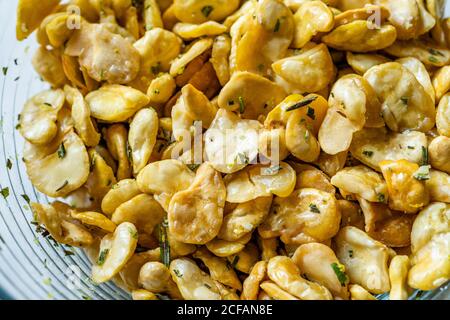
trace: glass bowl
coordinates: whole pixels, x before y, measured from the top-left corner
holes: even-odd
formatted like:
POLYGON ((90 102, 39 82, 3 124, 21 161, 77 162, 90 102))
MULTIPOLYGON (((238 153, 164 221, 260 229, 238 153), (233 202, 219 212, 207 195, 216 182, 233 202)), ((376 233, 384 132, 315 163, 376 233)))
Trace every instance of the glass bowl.
MULTIPOLYGON (((0 196, 0 299, 130 299, 130 295, 111 282, 97 286, 90 281, 91 263, 82 250, 54 243, 36 230, 36 226, 30 223, 34 219, 27 201, 48 202, 48 198, 34 189, 27 176, 24 165, 21 159, 23 140, 15 128, 18 122, 17 116, 26 100, 37 92, 49 88, 34 71, 31 65, 32 56, 37 46, 34 35, 20 43, 15 40, 15 16, 17 0, 0 0, 0 151, 0 188, 4 197, 0 196)), ((450 290, 447 285, 437 290, 413 295, 411 299, 450 299, 450 290)))

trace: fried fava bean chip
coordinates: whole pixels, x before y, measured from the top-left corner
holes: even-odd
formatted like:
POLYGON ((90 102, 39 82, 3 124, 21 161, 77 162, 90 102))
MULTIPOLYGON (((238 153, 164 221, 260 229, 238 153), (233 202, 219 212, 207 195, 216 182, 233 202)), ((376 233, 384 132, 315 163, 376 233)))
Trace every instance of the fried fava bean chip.
POLYGON ((225 202, 226 194, 226 190, 220 174, 208 163, 204 163, 197 171, 196 177, 188 189, 176 193, 171 199, 168 210, 169 228, 170 232, 176 240, 186 243, 197 244, 204 244, 210 241, 219 233, 223 217, 223 209, 225 202))

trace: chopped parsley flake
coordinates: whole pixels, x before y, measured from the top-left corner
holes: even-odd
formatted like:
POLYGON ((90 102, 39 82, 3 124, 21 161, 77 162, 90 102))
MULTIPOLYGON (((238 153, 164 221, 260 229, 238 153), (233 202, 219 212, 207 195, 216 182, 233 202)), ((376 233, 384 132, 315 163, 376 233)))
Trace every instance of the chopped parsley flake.
POLYGON ((278 32, 280 29, 281 23, 280 19, 277 19, 274 29, 274 32, 278 32))
POLYGON ((208 6, 204 6, 201 10, 202 14, 206 17, 210 17, 209 16, 214 9, 213 6, 207 5, 208 6))
POLYGON ((97 265, 102 266, 105 262, 107 256, 109 252, 109 249, 103 249, 100 253, 97 260, 97 265))
POLYGON ((9 189, 10 188, 6 187, 2 189, 1 190, 0 192, 4 199, 6 199, 9 195, 10 194, 9 189))
POLYGON ((138 239, 138 233, 135 229, 129 228, 130 235, 135 239, 138 239))
POLYGON ((429 180, 430 178, 430 170, 431 166, 429 165, 422 165, 424 166, 420 166, 419 168, 413 175, 414 178, 420 181, 429 180))
POLYGON ((10 159, 8 158, 6 162, 6 165, 9 170, 11 170, 12 166, 12 163, 10 159))
POLYGON ((424 146, 421 147, 422 151, 422 161, 421 165, 428 165, 429 161, 428 154, 428 149, 424 146))
POLYGON ((8 67, 2 67, 2 71, 4 76, 6 76, 7 75, 8 67))
POLYGON ((160 90, 159 89, 155 89, 153 92, 154 94, 159 95, 160 94, 160 90))
POLYGON ((208 284, 205 283, 204 286, 209 289, 213 288, 208 284))
POLYGON ((331 266, 337 277, 342 287, 344 287, 348 281, 348 278, 345 272, 345 268, 343 265, 336 263, 332 263, 331 266))
POLYGON ((307 116, 313 120, 315 120, 315 110, 313 108, 309 107, 308 106, 307 112, 307 116))
POLYGON ((238 153, 236 159, 237 160, 239 164, 248 164, 249 162, 249 158, 247 154, 243 153, 238 153))
POLYGON ((432 48, 429 48, 428 51, 430 54, 435 55, 443 56, 444 58, 444 54, 441 52, 432 48))
POLYGON ((352 258, 353 258, 354 254, 353 250, 348 250, 349 257, 352 258))
POLYGON ((407 146, 408 149, 415 149, 415 147, 413 146, 407 146))
POLYGON ((183 274, 177 269, 173 269, 173 271, 177 277, 182 278, 183 276, 183 274))
POLYGON ((429 56, 428 60, 433 63, 439 63, 439 60, 435 57, 433 56, 429 56))
POLYGON ((408 105, 409 98, 407 97, 401 97, 400 99, 404 105, 408 105))
POLYGON ((57 189, 56 192, 60 191, 65 187, 67 186, 69 182, 67 181, 69 180, 65 180, 65 181, 62 186, 57 189))
POLYGON ((92 300, 92 298, 90 296, 82 295, 82 299, 85 300, 92 300))
POLYGON ((377 193, 377 198, 378 202, 384 203, 386 202, 386 198, 384 194, 380 193, 378 195, 377 193))
POLYGON ((30 203, 30 199, 28 195, 24 194, 22 194, 21 197, 29 204, 30 203))
POLYGON ((235 268, 240 258, 240 257, 236 255, 233 259, 232 263, 231 264, 232 268, 235 268))
POLYGON ((159 74, 161 66, 161 64, 159 61, 157 64, 151 67, 151 72, 155 75, 159 74))
POLYGON ((229 100, 228 103, 229 107, 230 106, 234 105, 235 102, 233 100, 229 100))
POLYGON ((372 151, 365 150, 361 153, 364 155, 370 158, 371 157, 373 156, 374 152, 372 151))
POLYGON ((168 267, 169 267, 170 263, 170 246, 168 240, 168 239, 167 231, 168 223, 166 218, 159 226, 159 235, 160 255, 160 259, 162 263, 168 267))
POLYGON ((317 96, 313 96, 308 98, 307 98, 287 108, 286 111, 292 111, 308 105, 310 104, 317 99, 317 96))
POLYGON ((238 97, 239 105, 239 111, 240 113, 244 113, 245 109, 245 104, 244 100, 242 96, 240 96, 238 97))
POLYGON ((310 203, 312 204, 309 204, 310 211, 314 213, 320 213, 320 211, 316 204, 310 203))
POLYGON ((199 168, 200 164, 187 164, 187 166, 190 170, 195 172, 198 168, 199 168))
POLYGON ((65 143, 61 143, 61 144, 58 149, 57 152, 59 158, 62 159, 66 156, 66 150, 64 144, 65 143))

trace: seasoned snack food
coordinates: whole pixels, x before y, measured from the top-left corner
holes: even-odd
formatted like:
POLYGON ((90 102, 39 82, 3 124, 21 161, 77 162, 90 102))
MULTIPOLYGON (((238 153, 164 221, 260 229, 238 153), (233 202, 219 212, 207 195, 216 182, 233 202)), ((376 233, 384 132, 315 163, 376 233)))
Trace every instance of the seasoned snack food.
POLYGON ((450 22, 440 16, 441 1, 403 0, 332 1, 232 0, 116 0, 18 1, 17 40, 23 40, 35 30, 39 47, 32 61, 36 71, 51 87, 31 97, 23 107, 18 128, 24 139, 23 159, 33 187, 55 200, 52 204, 31 203, 36 222, 58 242, 87 249, 97 255, 92 267, 92 280, 98 283, 113 281, 130 292, 135 300, 176 299, 206 299, 373 300, 375 295, 389 293, 390 299, 408 299, 414 290, 433 290, 448 282, 450 275, 450 22))

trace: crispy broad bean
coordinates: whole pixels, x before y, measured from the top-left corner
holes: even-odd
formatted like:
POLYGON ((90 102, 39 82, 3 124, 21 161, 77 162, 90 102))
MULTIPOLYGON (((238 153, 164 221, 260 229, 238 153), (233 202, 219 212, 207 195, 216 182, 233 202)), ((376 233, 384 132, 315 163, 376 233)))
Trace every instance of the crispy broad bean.
POLYGON ((85 186, 89 193, 95 200, 100 202, 105 195, 116 182, 116 178, 112 169, 95 149, 91 148, 88 152, 90 159, 90 172, 87 180, 85 186))
POLYGON ((393 56, 401 58, 406 57, 414 57, 418 59, 427 66, 432 66, 441 67, 446 65, 450 63, 450 50, 444 47, 439 46, 432 42, 418 39, 404 41, 398 40, 388 47, 384 49, 387 53, 393 56))
POLYGON ((312 47, 306 47, 298 54, 275 61, 272 65, 273 71, 284 80, 292 91, 300 93, 311 92, 317 92, 325 88, 333 80, 334 72, 334 68, 331 56, 326 45, 322 44, 319 44, 312 47), (310 75, 307 77, 302 77, 301 74, 306 74, 306 73, 310 75))
POLYGON ((337 204, 341 215, 341 228, 348 226, 352 226, 357 228, 361 230, 365 230, 365 218, 363 213, 360 207, 355 203, 351 201, 345 200, 337 200, 337 204))
POLYGON ((164 264, 154 261, 156 262, 148 262, 143 265, 140 269, 139 274, 139 278, 138 282, 141 287, 151 292, 156 293, 166 292, 170 287, 176 287, 175 283, 172 281, 170 272, 168 268, 164 264))
POLYGON ((366 300, 370 301, 373 300, 377 300, 373 295, 364 288, 361 286, 356 284, 352 284, 349 286, 349 290, 351 295, 351 300, 366 300))
POLYGON ((188 47, 187 51, 183 53, 174 60, 173 61, 170 68, 170 74, 174 77, 183 73, 190 62, 191 62, 196 58, 201 55, 212 47, 213 43, 213 39, 209 38, 203 38, 205 39, 200 39, 196 41, 190 46, 188 47))
POLYGON ((238 72, 233 75, 229 81, 220 92, 218 101, 219 107, 231 111, 239 111, 245 119, 255 119, 260 115, 267 115, 286 95, 283 89, 275 83, 261 76, 247 72, 238 72))
POLYGON ((402 58, 395 60, 410 71, 424 88, 427 93, 429 94, 433 101, 433 104, 435 101, 435 90, 433 86, 431 81, 430 76, 425 66, 421 61, 416 58, 412 57, 408 57, 406 58, 402 58))
POLYGON ((44 47, 40 47, 35 53, 32 60, 32 64, 37 73, 46 81, 51 84, 55 88, 64 86, 68 81, 68 77, 65 76, 63 61, 61 57, 61 52, 57 49, 52 50, 48 50, 44 47))
POLYGON ((219 35, 227 31, 227 28, 223 25, 217 22, 213 21, 208 21, 201 24, 182 23, 182 22, 176 24, 173 28, 173 32, 179 36, 183 39, 187 40, 191 40, 197 38, 209 36, 214 36, 219 35))
POLYGON ((130 160, 128 156, 128 149, 127 145, 128 137, 128 133, 126 127, 122 124, 114 124, 109 127, 106 131, 105 137, 108 149, 111 153, 114 159, 118 161, 118 166, 116 174, 117 179, 119 180, 130 178, 132 169, 130 164, 130 160))
POLYGON ((170 202, 168 210, 169 228, 171 235, 177 240, 185 243, 196 244, 204 244, 210 241, 219 233, 223 218, 223 208, 225 203, 226 191, 221 175, 207 162, 200 166, 192 183, 187 190, 176 192, 170 202))
POLYGON ((328 192, 334 195, 335 193, 335 188, 330 182, 330 180, 327 175, 320 170, 312 166, 308 166, 298 165, 299 166, 292 165, 298 174, 297 175, 297 180, 296 184, 295 189, 308 188, 313 188, 327 192, 328 192))
POLYGON ((438 106, 437 110, 436 121, 436 126, 439 133, 440 134, 447 137, 450 137, 450 94, 445 94, 441 99, 438 106))
POLYGON ((350 147, 350 151, 353 157, 370 167, 378 171, 381 171, 379 163, 384 160, 390 160, 395 161, 403 159, 415 163, 420 164, 424 162, 424 155, 426 153, 428 142, 425 134, 417 131, 405 131, 401 133, 390 132, 385 128, 365 128, 355 134, 350 147))
POLYGON ((121 204, 130 200, 136 196, 141 193, 135 179, 123 179, 116 184, 112 186, 110 190, 106 193, 102 200, 101 204, 102 212, 108 215, 112 215, 116 208, 120 206, 121 204))
POLYGON ((214 40, 210 62, 211 62, 216 73, 218 79, 221 85, 225 86, 228 81, 229 81, 230 77, 229 58, 231 50, 231 38, 227 35, 218 35, 214 40))
POLYGON ((243 203, 261 197, 269 196, 272 194, 282 197, 286 197, 290 195, 295 188, 296 178, 295 171, 286 162, 280 162, 279 166, 255 165, 251 165, 236 173, 225 176, 224 180, 227 192, 227 201, 233 203, 243 203))
POLYGON ((249 275, 245 280, 243 284, 243 287, 241 295, 241 300, 256 300, 258 296, 259 291, 261 282, 263 281, 266 276, 267 265, 267 261, 258 261, 252 268, 249 275))
POLYGON ((371 238, 365 232, 353 227, 349 226, 341 229, 335 239, 336 243, 336 254, 339 260, 345 265, 347 273, 350 279, 350 283, 357 284, 372 293, 384 293, 390 291, 390 285, 388 273, 388 262, 390 253, 387 246, 371 238))
POLYGON ((43 225, 53 238, 57 241, 64 244, 80 247, 88 247, 94 243, 94 238, 86 228, 73 220, 70 215, 71 211, 70 207, 60 202, 55 202, 51 204, 40 204, 31 202, 31 205, 35 218, 39 224, 43 225))
POLYGON ((357 20, 341 26, 339 26, 322 38, 322 42, 335 49, 356 52, 366 52, 380 50, 389 47, 395 42, 397 35, 396 28, 388 24, 383 25, 378 28, 372 22, 364 20, 357 20))
POLYGON ((258 249, 256 245, 252 243, 247 243, 244 249, 235 254, 226 257, 228 261, 232 266, 234 268, 244 273, 249 274, 252 268, 257 262, 259 257, 259 253, 258 249))
POLYGON ((428 191, 430 195, 430 200, 431 202, 435 201, 439 201, 443 202, 450 203, 450 175, 444 172, 436 170, 429 170, 429 179, 425 180, 425 184, 428 191))
POLYGON ((202 0, 198 1, 194 0, 174 0, 174 11, 175 15, 180 21, 198 24, 210 20, 221 21, 235 11, 239 6, 239 0, 233 0, 229 1, 223 0, 202 0))
POLYGON ((157 300, 159 300, 157 296, 153 293, 149 291, 142 289, 136 289, 138 290, 134 290, 131 292, 132 298, 133 300, 138 301, 157 300))
POLYGON ((428 148, 428 152, 430 163, 435 169, 443 171, 450 174, 450 138, 445 136, 439 136, 432 140, 428 148))
POLYGON ((266 262, 268 261, 275 256, 277 256, 278 239, 277 238, 273 238, 265 239, 261 237, 258 234, 258 243, 261 253, 261 260, 266 262))
POLYGON ((329 32, 333 28, 334 22, 334 18, 333 14, 326 4, 320 1, 307 1, 300 5, 294 16, 294 19, 296 27, 295 38, 294 36, 293 47, 297 48, 301 48, 320 32, 329 32))
POLYGON ((119 224, 126 222, 133 223, 139 232, 140 235, 146 233, 144 234, 150 235, 158 224, 162 222, 165 216, 165 212, 156 200, 152 196, 145 194, 140 194, 121 204, 117 207, 112 215, 111 219, 114 223, 119 224))
POLYGON ((163 24, 162 20, 161 13, 159 6, 156 0, 145 0, 143 4, 144 8, 143 17, 145 28, 145 30, 151 30, 155 28, 163 28, 163 24))
POLYGON ((236 241, 249 233, 254 231, 264 220, 268 213, 272 202, 272 195, 267 197, 261 197, 244 203, 240 203, 232 212, 224 216, 221 228, 217 237, 230 242, 236 241))
POLYGON ((339 273, 339 270, 333 270, 341 265, 340 264, 335 254, 331 248, 323 244, 317 243, 310 243, 308 244, 304 244, 297 248, 292 258, 293 261, 307 278, 326 287, 333 295, 335 297, 346 300, 349 296, 348 289, 348 277, 342 277, 346 272, 339 273))
POLYGON ((346 54, 346 58, 347 62, 351 67, 354 71, 360 75, 362 75, 372 67, 378 65, 389 62, 391 60, 386 57, 379 54, 365 53, 353 53, 349 51, 346 54))
POLYGON ((60 133, 52 140, 50 144, 40 146, 25 142, 24 150, 23 152, 27 173, 33 185, 41 192, 49 196, 54 197, 64 196, 77 189, 83 185, 87 180, 89 175, 89 157, 85 146, 83 142, 75 132, 71 129, 65 134, 60 133), (58 152, 58 150, 62 150, 61 145, 64 145, 64 151, 58 152))
POLYGON ((19 124, 20 124, 19 130, 22 136, 31 143, 37 145, 47 144, 58 134, 58 127, 56 123, 59 110, 63 107, 65 100, 65 95, 62 89, 44 91, 34 96, 26 102, 20 114, 19 124))
POLYGON ((93 266, 92 273, 92 280, 97 283, 102 283, 108 281, 118 274, 123 267, 132 256, 137 244, 138 234, 137 230, 133 224, 128 222, 124 222, 118 225, 114 233, 106 236, 102 241, 105 245, 105 249, 99 252, 101 256, 103 253, 103 259, 99 259, 96 265, 93 266))
POLYGON ((114 232, 115 228, 116 228, 116 224, 102 214, 97 212, 91 212, 72 212, 71 214, 72 218, 73 218, 80 221, 84 224, 95 227, 97 227, 105 231, 110 233, 114 232))
MULTIPOLYGON (((278 285, 271 281, 265 281, 260 284, 261 289, 266 293, 268 297, 267 296, 266 300, 300 300, 286 291, 279 287, 278 285)), ((258 296, 258 300, 262 300, 261 297, 261 291, 258 296)))
POLYGON ((379 163, 383 175, 386 181, 389 197, 389 207, 394 210, 398 210, 408 213, 415 213, 428 204, 430 200, 429 194, 419 170, 419 165, 405 160, 399 160, 395 161, 389 160, 385 160, 379 163))
POLYGON ((391 285, 391 289, 389 293, 389 300, 407 300, 409 296, 407 281, 410 262, 408 256, 395 256, 392 260, 389 267, 389 276, 391 285))
POLYGON ((286 198, 275 197, 268 217, 257 229, 262 238, 271 238, 281 236, 281 241, 287 244, 301 244, 313 242, 323 242, 333 237, 338 232, 341 215, 337 208, 335 196, 331 194, 317 189, 307 188, 296 190, 286 198))
POLYGON ((38 28, 42 20, 54 10, 58 5, 60 1, 58 0, 32 1, 20 0, 17 7, 16 34, 16 38, 19 40, 23 40, 27 38, 36 28, 38 28))
POLYGON ((352 167, 346 167, 335 174, 331 179, 331 184, 348 193, 358 195, 369 201, 376 202, 386 202, 388 198, 388 191, 386 183, 378 173, 362 165, 352 167))
POLYGON ((212 279, 229 287, 241 291, 242 289, 242 285, 238 277, 233 269, 228 265, 227 260, 218 257, 209 252, 205 247, 203 247, 194 252, 193 257, 201 260, 206 266, 209 270, 210 275, 212 279))
POLYGON ((450 90, 450 66, 444 66, 434 73, 432 80, 432 84, 435 92, 435 97, 437 99, 435 100, 439 102, 444 95, 450 90))
POLYGON ((78 89, 69 86, 65 86, 64 89, 66 96, 67 100, 72 106, 72 116, 74 123, 74 127, 86 146, 91 147, 98 145, 100 138, 100 134, 98 133, 94 124, 92 121, 91 116, 90 109, 81 93, 78 89))
POLYGON ((176 84, 174 79, 169 73, 165 73, 152 80, 148 88, 147 93, 150 99, 150 104, 163 104, 167 102, 172 96, 176 88, 176 84))
POLYGON ((231 242, 229 241, 223 240, 216 238, 206 243, 207 249, 219 257, 227 257, 238 253, 244 249, 246 244, 251 240, 252 233, 248 233, 241 238, 236 241, 231 242))
POLYGON ((112 122, 121 122, 126 120, 133 116, 137 111, 141 109, 149 103, 149 99, 146 95, 139 91, 130 87, 119 85, 104 85, 98 90, 90 92, 86 97, 86 102, 88 103, 92 117, 103 121, 112 122))
POLYGON ((221 296, 219 290, 211 277, 204 272, 197 266, 195 262, 187 258, 174 259, 170 264, 170 272, 173 280, 178 287, 180 292, 184 299, 189 300, 221 300, 221 296))
POLYGON ((394 131, 400 132, 408 129, 424 132, 429 131, 435 124, 435 120, 436 114, 433 100, 430 95, 412 73, 408 69, 397 62, 390 62, 377 66, 371 67, 363 77, 368 81, 375 91, 382 104, 382 114, 387 126, 394 131))
POLYGON ((154 147, 156 143, 159 125, 158 116, 156 112, 153 108, 145 108, 137 112, 130 123, 128 138, 128 145, 131 150, 131 155, 134 175, 136 175, 145 167, 149 160, 154 147))
POLYGON ((303 279, 300 275, 300 270, 290 258, 282 256, 278 256, 269 260, 267 267, 267 273, 269 278, 284 290, 296 297, 302 300, 331 300, 332 296, 328 290, 322 285, 303 279))
POLYGON ((359 197, 358 198, 359 203, 364 216, 365 226, 365 230, 370 237, 392 248, 405 247, 410 246, 410 238, 412 226, 415 216, 396 211, 391 211, 387 205, 383 203, 373 203, 359 197))

